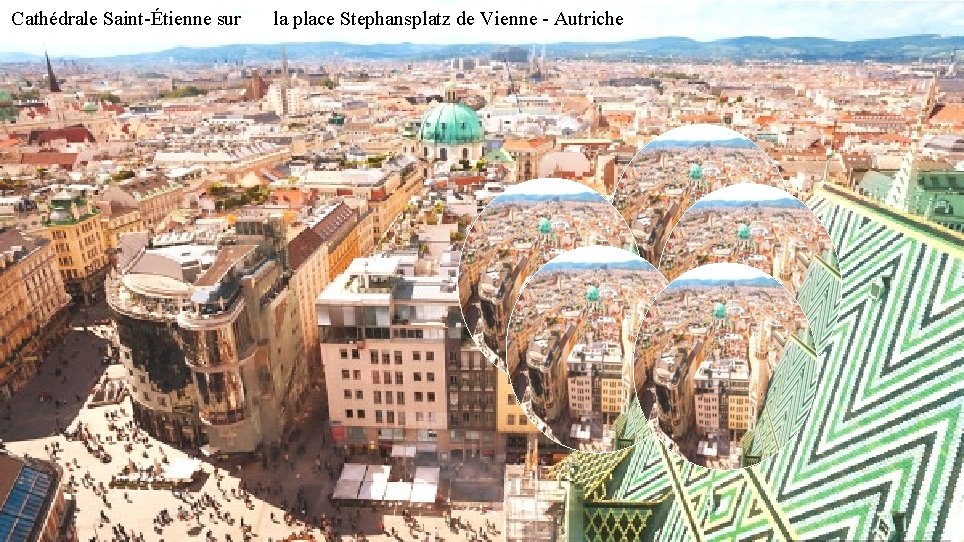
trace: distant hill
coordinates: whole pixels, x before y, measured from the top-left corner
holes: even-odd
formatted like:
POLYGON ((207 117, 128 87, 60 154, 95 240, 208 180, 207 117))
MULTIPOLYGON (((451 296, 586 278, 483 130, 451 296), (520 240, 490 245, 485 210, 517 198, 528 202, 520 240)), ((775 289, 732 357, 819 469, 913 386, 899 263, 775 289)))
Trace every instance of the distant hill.
POLYGON ((708 288, 728 286, 743 287, 774 288, 782 288, 781 283, 774 279, 766 277, 755 277, 757 278, 739 280, 725 279, 678 279, 672 282, 667 289, 700 288, 708 288))
POLYGON ((775 200, 715 200, 705 201, 701 200, 694 204, 690 209, 725 208, 737 208, 749 206, 755 206, 769 208, 784 208, 803 209, 807 206, 795 198, 782 198, 775 200))
MULTIPOLYGON (((964 36, 914 35, 893 38, 847 41, 810 37, 773 38, 757 36, 736 37, 703 42, 683 37, 661 37, 609 43, 585 43, 563 42, 545 44, 552 58, 641 59, 684 59, 777 60, 815 62, 822 61, 904 61, 945 58, 956 49, 964 49, 964 36)), ((415 44, 411 43, 363 45, 340 42, 314 42, 316 43, 240 44, 211 47, 180 47, 155 52, 95 57, 104 63, 125 64, 191 63, 210 64, 215 62, 248 63, 279 62, 281 45, 285 46, 288 58, 296 61, 342 59, 371 59, 404 60, 444 59, 460 56, 490 56, 505 46, 497 43, 477 44, 415 44)), ((43 55, 20 52, 0 53, 0 62, 21 62, 40 61, 43 55)), ((50 51, 57 59, 78 58, 50 51)))
POLYGON ((544 272, 561 271, 586 271, 598 269, 625 270, 656 271, 656 269, 649 263, 641 259, 630 259, 630 260, 603 262, 549 262, 540 270, 544 272))
POLYGON ((582 202, 593 203, 609 203, 604 197, 594 192, 589 191, 573 194, 502 194, 498 196, 493 200, 492 204, 496 205, 514 203, 534 203, 550 201, 582 202))
POLYGON ((754 142, 744 138, 731 138, 733 139, 705 141, 675 140, 655 140, 648 143, 645 148, 649 150, 677 148, 698 148, 702 147, 709 148, 729 148, 756 149, 758 148, 754 142))

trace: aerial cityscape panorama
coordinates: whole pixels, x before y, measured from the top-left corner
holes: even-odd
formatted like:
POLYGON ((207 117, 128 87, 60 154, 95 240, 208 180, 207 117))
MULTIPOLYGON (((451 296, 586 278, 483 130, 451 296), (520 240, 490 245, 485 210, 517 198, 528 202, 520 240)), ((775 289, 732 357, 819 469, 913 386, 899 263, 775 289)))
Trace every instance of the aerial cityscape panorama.
POLYGON ((574 249, 555 257, 528 280, 514 306, 508 329, 506 361, 516 396, 529 419, 548 437, 572 449, 607 453, 632 442, 615 440, 614 422, 627 412, 633 397, 633 350, 636 331, 649 304, 667 283, 653 266, 632 253, 615 247, 593 246, 574 249))
POLYGON ((807 383, 793 381, 806 375, 793 374, 784 377, 781 363, 788 340, 806 341, 807 319, 791 294, 775 279, 757 269, 741 264, 722 263, 706 265, 684 273, 655 298, 640 326, 635 353, 635 386, 642 409, 650 419, 657 438, 665 439, 669 449, 702 466, 721 470, 757 464, 764 457, 745 455, 743 450, 751 450, 759 417, 773 417, 765 410, 781 408, 778 403, 767 404, 771 383, 779 382, 791 390, 806 387, 807 383))
MULTIPOLYGON (((614 203, 626 220, 630 222, 642 255, 650 261, 660 260, 665 242, 684 211, 704 195, 727 185, 744 182, 765 183, 782 186, 787 185, 770 157, 756 144, 745 136, 731 129, 716 125, 704 124, 691 124, 665 132, 647 143, 626 168, 614 194, 614 203)), ((708 116, 694 122, 721 122, 708 116)))
POLYGON ((0 541, 305 541, 804 540, 964 540, 964 423, 964 94, 961 36, 928 34, 936 23, 960 34, 962 8, 953 4, 842 2, 773 9, 772 25, 732 2, 712 25, 691 23, 691 6, 658 6, 666 31, 595 30, 600 44, 540 33, 503 41, 498 32, 465 44, 423 45, 372 29, 355 43, 295 43, 277 32, 247 46, 244 38, 172 29, 171 49, 139 42, 139 29, 85 29, 99 49, 64 29, 6 32, 0 40, 0 436, 0 541), (674 280, 643 320, 641 312, 667 281, 651 268, 536 271, 561 254, 596 244, 626 253, 628 262, 659 264, 674 280), (745 205, 703 208, 700 199, 742 182, 779 188, 810 208, 745 205), (556 372, 527 394, 536 371, 529 359, 557 343, 556 372), (759 26, 723 40, 708 27, 748 29, 747 20, 759 26), (758 274, 745 284, 717 265, 758 274))
POLYGON ((507 365, 506 332, 513 307, 526 280, 546 262, 567 250, 585 246, 602 245, 620 247, 635 252, 635 243, 624 220, 603 196, 584 185, 565 179, 540 178, 509 186, 489 203, 469 229, 459 267, 459 297, 468 330, 489 360, 504 372, 510 372, 507 365))
POLYGON ((813 212, 802 202, 779 189, 764 185, 743 183, 722 188, 705 196, 691 206, 682 216, 669 236, 659 263, 659 269, 670 282, 687 271, 708 263, 741 263, 757 268, 779 280, 792 293, 796 293, 805 279, 805 274, 814 255, 828 255, 834 250, 828 234, 813 212))

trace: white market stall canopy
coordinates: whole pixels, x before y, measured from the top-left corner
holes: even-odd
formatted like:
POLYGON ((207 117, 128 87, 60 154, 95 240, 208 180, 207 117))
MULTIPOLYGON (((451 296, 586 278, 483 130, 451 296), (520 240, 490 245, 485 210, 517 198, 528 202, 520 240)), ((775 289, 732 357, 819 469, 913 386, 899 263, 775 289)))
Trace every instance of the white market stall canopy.
POLYGON ((381 465, 368 465, 364 479, 364 480, 369 482, 374 481, 382 481, 387 483, 391 470, 391 466, 381 465))
POLYGON ((346 463, 343 468, 340 479, 351 480, 364 480, 367 468, 368 465, 352 463, 346 463))
POLYGON ((351 500, 357 499, 362 480, 339 479, 336 483, 332 496, 334 499, 351 500))
POLYGON ((360 500, 372 500, 379 501, 384 499, 387 487, 387 482, 371 481, 363 481, 359 488, 357 498, 360 500))
POLYGON ((384 496, 384 501, 398 501, 407 502, 410 500, 412 493, 412 482, 388 482, 384 496))
POLYGON ((191 481, 195 475, 201 468, 201 461, 196 459, 183 458, 175 461, 169 465, 165 466, 163 472, 163 478, 174 481, 191 481))
POLYGON ((434 503, 436 499, 440 477, 440 468, 434 467, 417 467, 414 476, 414 480, 412 487, 410 502, 415 503, 434 503))
POLYGON ((440 478, 440 468, 436 467, 417 467, 414 476, 414 484, 425 483, 429 483, 438 485, 440 478))
POLYGON ((420 483, 412 484, 411 498, 409 502, 414 503, 435 503, 438 487, 434 484, 420 483))

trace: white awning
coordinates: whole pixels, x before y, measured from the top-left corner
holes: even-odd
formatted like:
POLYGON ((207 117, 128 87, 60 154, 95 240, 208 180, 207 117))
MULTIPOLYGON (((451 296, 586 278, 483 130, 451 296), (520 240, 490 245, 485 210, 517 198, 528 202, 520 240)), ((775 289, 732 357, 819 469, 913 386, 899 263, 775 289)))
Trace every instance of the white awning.
POLYGON ((361 483, 358 492, 358 499, 363 500, 383 500, 387 487, 387 481, 382 481, 366 481, 361 483))
POLYGON ((391 470, 391 466, 379 465, 368 465, 364 479, 367 482, 380 481, 387 483, 391 470))
POLYGON ((362 480, 340 479, 336 482, 332 497, 336 499, 352 500, 357 499, 360 487, 362 483, 362 480))
POLYGON ((437 492, 437 485, 428 483, 413 483, 411 493, 410 502, 415 503, 435 503, 437 492))
POLYGON ((384 501, 401 501, 406 502, 410 501, 412 490, 412 482, 402 482, 388 482, 384 496, 384 501))
POLYGON ((192 480, 194 476, 200 469, 201 465, 201 461, 196 459, 190 459, 186 458, 175 461, 164 468, 163 473, 163 477, 168 480, 177 481, 188 481, 192 480))
POLYGON ((355 480, 360 481, 365 479, 367 465, 352 463, 346 463, 343 468, 340 479, 349 480, 355 480))
POLYGON ((402 458, 414 458, 416 454, 416 447, 413 445, 401 445, 397 444, 392 447, 391 457, 402 458))
POLYGON ((414 474, 414 484, 427 483, 438 485, 440 478, 440 468, 436 467, 417 467, 414 474))

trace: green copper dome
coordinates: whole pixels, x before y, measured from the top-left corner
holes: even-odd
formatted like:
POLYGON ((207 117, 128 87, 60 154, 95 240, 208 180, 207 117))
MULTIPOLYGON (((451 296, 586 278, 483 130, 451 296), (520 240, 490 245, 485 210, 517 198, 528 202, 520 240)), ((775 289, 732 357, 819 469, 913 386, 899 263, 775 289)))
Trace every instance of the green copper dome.
POLYGON ((695 163, 690 166, 689 177, 693 180, 697 180, 702 179, 703 175, 702 169, 700 165, 695 163))
POLYGON ((98 108, 97 106, 98 105, 93 102, 86 102, 83 106, 83 110, 88 113, 92 112, 96 112, 98 108))
POLYGON ((484 132, 479 118, 475 111, 462 103, 443 103, 434 107, 424 116, 419 134, 419 139, 424 142, 442 145, 457 145, 483 142, 484 132))
POLYGON ((587 290, 586 296, 586 300, 590 302, 595 302, 599 300, 599 288, 593 285, 590 285, 587 290))
POLYGON ((751 233, 748 224, 740 224, 737 231, 737 237, 742 240, 747 240, 751 237, 751 233))
POLYGON ((538 230, 540 234, 547 234, 551 233, 552 229, 551 223, 549 219, 545 217, 542 217, 539 222, 538 226, 538 230))
POLYGON ((725 304, 721 302, 716 302, 713 312, 713 316, 718 319, 722 319, 726 317, 726 309, 725 304))

